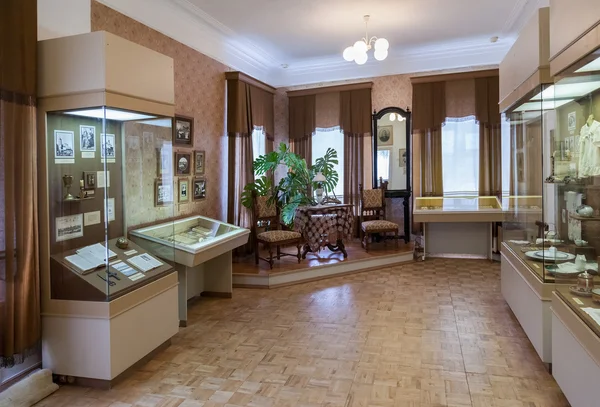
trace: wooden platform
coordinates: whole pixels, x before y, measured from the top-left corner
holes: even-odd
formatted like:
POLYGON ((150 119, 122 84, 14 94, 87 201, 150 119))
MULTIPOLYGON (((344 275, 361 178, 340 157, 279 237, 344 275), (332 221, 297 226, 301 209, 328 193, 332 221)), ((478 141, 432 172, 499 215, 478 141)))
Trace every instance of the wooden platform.
MULTIPOLYGON (((341 252, 332 252, 324 247, 318 254, 308 253, 305 259, 298 263, 296 258, 286 256, 275 262, 272 271, 269 267, 268 263, 261 260, 257 266, 253 257, 239 261, 233 260, 233 287, 271 288, 299 283, 389 266, 401 263, 413 261, 413 244, 400 241, 397 250, 393 242, 381 243, 374 243, 371 247, 369 253, 363 250, 358 239, 346 244, 348 256, 345 260, 341 252)), ((295 253, 295 247, 283 248, 281 252, 295 253)))

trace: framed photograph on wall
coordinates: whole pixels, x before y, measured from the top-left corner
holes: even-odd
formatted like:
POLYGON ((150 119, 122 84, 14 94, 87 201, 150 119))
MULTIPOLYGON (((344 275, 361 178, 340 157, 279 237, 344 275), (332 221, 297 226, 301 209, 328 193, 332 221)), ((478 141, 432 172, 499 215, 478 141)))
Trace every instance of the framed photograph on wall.
POLYGON ((193 200, 196 201, 202 200, 206 198, 206 181, 205 179, 195 178, 193 181, 193 200))
POLYGON ((179 197, 178 199, 179 203, 185 203, 189 202, 189 179, 187 178, 180 178, 178 181, 178 185, 179 197))
POLYGON ((96 152, 95 136, 95 132, 96 130, 95 126, 80 125, 80 151, 84 152, 96 152))
POLYGON ((172 182, 164 182, 161 180, 155 180, 155 206, 164 206, 173 203, 173 197, 172 182))
POLYGON ((194 167, 195 169, 194 174, 197 176, 201 176, 205 174, 205 151, 195 151, 194 154, 194 167))
POLYGON ((577 127, 576 112, 571 112, 569 113, 568 114, 568 130, 571 135, 574 135, 577 127))
POLYGON ((175 152, 175 172, 177 176, 184 175, 191 175, 192 157, 191 153, 183 152, 175 152))
POLYGON ((399 167, 402 168, 406 168, 407 162, 407 152, 405 148, 401 148, 400 150, 399 148, 399 167))
POLYGON ((193 125, 194 119, 191 117, 179 116, 175 116, 172 127, 173 133, 173 144, 176 145, 191 147, 193 146, 193 125))
POLYGON ((113 159, 116 157, 115 142, 115 134, 101 134, 101 158, 113 159))
POLYGON ((389 146, 393 145, 393 126, 380 126, 377 130, 377 145, 380 146, 389 146))
POLYGON ((54 132, 55 158, 60 159, 75 159, 74 144, 74 132, 70 131, 56 130, 54 132))

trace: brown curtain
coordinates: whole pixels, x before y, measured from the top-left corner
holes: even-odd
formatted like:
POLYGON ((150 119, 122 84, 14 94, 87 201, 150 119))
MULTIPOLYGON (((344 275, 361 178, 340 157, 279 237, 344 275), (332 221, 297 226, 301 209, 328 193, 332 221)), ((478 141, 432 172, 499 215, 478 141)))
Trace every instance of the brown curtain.
POLYGON ((340 92, 340 125, 344 134, 344 202, 353 205, 356 213, 360 205, 359 184, 365 184, 364 175, 364 168, 365 162, 364 151, 365 137, 371 137, 371 111, 372 107, 371 96, 371 87, 367 88, 340 92))
POLYGON ((38 231, 36 144, 36 84, 37 4, 35 0, 8 0, 2 2, 2 12, 0 16, 0 163, 2 167, 0 178, 0 367, 9 367, 23 362, 26 357, 38 351, 41 336, 38 231))
MULTIPOLYGON (((228 222, 241 227, 250 228, 252 221, 252 215, 250 210, 242 205, 241 196, 245 186, 254 181, 253 163, 252 132, 255 127, 263 127, 268 140, 273 140, 273 94, 241 80, 227 78, 227 124, 229 164, 228 185, 228 209, 227 216, 228 222)), ((251 241, 246 247, 252 248, 251 241)))
POLYGON ((479 122, 480 126, 479 165, 479 194, 482 196, 501 196, 502 183, 501 174, 502 170, 501 159, 501 117, 498 104, 499 98, 499 76, 494 77, 475 78, 475 93, 476 117, 479 122))
POLYGON ((299 155, 304 158, 309 166, 312 164, 312 136, 315 130, 316 100, 315 95, 307 95, 303 96, 289 97, 289 139, 291 151, 299 155))
POLYGON ((442 148, 441 127, 446 118, 446 82, 433 82, 431 83, 413 83, 413 131, 418 139, 421 157, 420 177, 421 183, 414 191, 421 196, 443 196, 442 167, 442 148))

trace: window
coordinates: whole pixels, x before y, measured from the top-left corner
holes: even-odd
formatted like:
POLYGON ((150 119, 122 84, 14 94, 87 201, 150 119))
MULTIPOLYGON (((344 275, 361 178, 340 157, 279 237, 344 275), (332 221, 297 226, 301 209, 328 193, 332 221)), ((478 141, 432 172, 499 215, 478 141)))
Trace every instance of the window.
POLYGON ((254 161, 261 155, 266 154, 266 138, 263 127, 255 127, 252 133, 253 158, 254 161))
POLYGON ((339 180, 334 192, 340 201, 343 196, 344 186, 344 139, 343 132, 338 128, 333 129, 316 129, 312 139, 312 155, 313 165, 316 159, 324 156, 328 148, 332 148, 337 151, 338 161, 338 165, 334 167, 339 176, 339 180))
POLYGON ((389 181, 390 165, 390 149, 377 149, 377 174, 382 177, 383 181, 389 181))
POLYGON ((479 194, 479 126, 475 119, 470 117, 452 121, 447 121, 442 128, 442 159, 443 181, 444 196, 475 196, 479 194))

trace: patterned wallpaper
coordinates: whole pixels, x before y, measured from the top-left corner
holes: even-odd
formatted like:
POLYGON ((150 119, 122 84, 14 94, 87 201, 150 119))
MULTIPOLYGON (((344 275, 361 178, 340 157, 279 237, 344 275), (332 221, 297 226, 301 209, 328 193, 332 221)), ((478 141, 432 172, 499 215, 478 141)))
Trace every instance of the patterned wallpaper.
MULTIPOLYGON (((174 59, 176 114, 194 117, 194 149, 206 151, 206 162, 207 198, 202 201, 177 206, 175 216, 190 214, 199 214, 222 220, 226 219, 226 206, 227 162, 225 132, 225 81, 224 72, 229 71, 228 67, 168 37, 97 2, 92 1, 91 25, 93 31, 107 31, 168 56, 174 59)), ((137 214, 135 218, 136 225, 155 221, 155 212, 165 209, 152 207, 152 210, 137 214)), ((153 184, 156 177, 156 165, 144 165, 144 184, 153 184)), ((129 178, 128 183, 139 182, 134 178, 129 178)), ((144 202, 148 197, 148 191, 144 190, 144 202)), ((136 202, 130 202, 129 207, 136 202)))

